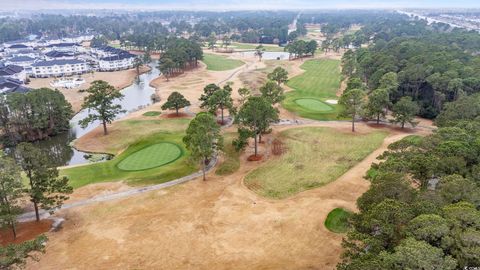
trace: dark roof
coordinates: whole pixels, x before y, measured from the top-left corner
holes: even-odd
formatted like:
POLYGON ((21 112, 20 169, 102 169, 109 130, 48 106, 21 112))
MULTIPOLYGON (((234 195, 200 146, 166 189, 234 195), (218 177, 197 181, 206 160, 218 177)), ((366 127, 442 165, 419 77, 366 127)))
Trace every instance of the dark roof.
POLYGON ((98 47, 93 47, 97 49, 97 50, 101 50, 105 52, 108 52, 116 54, 124 53, 127 51, 120 49, 109 46, 100 46, 98 47))
POLYGON ((58 43, 56 44, 52 44, 45 46, 48 47, 67 47, 80 46, 76 43, 58 43))
POLYGON ((54 58, 69 57, 73 56, 73 54, 64 52, 61 52, 53 50, 53 51, 48 52, 45 54, 46 56, 54 58))
POLYGON ((85 61, 74 59, 67 59, 65 60, 59 60, 43 61, 35 63, 31 66, 36 66, 34 67, 41 66, 50 66, 61 65, 72 64, 76 64, 85 63, 85 61))
POLYGON ((22 49, 18 50, 14 53, 11 54, 20 54, 24 53, 22 54, 36 53, 36 51, 30 48, 26 48, 28 49, 22 49))
POLYGON ((121 60, 129 58, 133 58, 137 56, 125 51, 122 52, 122 53, 115 55, 107 57, 101 58, 102 61, 110 61, 121 60))
POLYGON ((26 39, 17 39, 19 40, 8 41, 3 44, 12 45, 21 44, 26 42, 30 42, 30 40, 26 39))
POLYGON ((14 62, 20 62, 33 61, 36 59, 26 56, 17 56, 19 57, 14 57, 7 60, 7 61, 14 62))
POLYGON ((9 47, 9 48, 16 49, 24 49, 29 47, 23 44, 15 44, 10 46, 9 47))
POLYGON ((8 76, 16 74, 22 72, 24 69, 22 67, 15 65, 10 65, 0 68, 0 76, 8 76))
POLYGON ((0 93, 6 93, 4 94, 15 93, 25 93, 29 91, 30 91, 30 89, 23 86, 23 83, 20 81, 15 79, 3 77, 0 77, 0 93))

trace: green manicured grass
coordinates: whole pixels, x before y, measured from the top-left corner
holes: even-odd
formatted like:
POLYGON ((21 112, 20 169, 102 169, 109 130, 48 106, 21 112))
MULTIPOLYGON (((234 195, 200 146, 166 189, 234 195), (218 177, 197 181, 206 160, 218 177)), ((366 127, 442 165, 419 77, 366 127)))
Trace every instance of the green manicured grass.
POLYGON ((203 61, 207 66, 208 71, 209 70, 216 71, 221 71, 234 69, 243 65, 244 65, 244 62, 239 60, 233 59, 229 59, 225 56, 210 54, 204 54, 203 61))
POLYGON ((313 112, 322 112, 329 111, 333 110, 333 108, 327 104, 317 99, 307 98, 301 98, 295 100, 295 103, 302 107, 306 110, 309 110, 313 112))
POLYGON ((143 113, 143 116, 147 116, 152 117, 161 115, 161 112, 157 111, 150 111, 143 113))
MULTIPOLYGON (((254 50, 261 44, 257 44, 243 43, 235 42, 231 44, 231 47, 235 49, 236 50, 254 50)), ((270 52, 283 52, 284 50, 284 48, 279 46, 263 44, 265 51, 270 52)))
POLYGON ((118 168, 125 171, 139 171, 159 167, 172 162, 179 158, 183 154, 181 149, 178 145, 171 143, 167 142, 163 142, 153 145, 149 146, 134 153, 124 159, 119 163, 117 165, 118 168))
POLYGON ((413 145, 418 145, 422 143, 424 139, 424 137, 417 135, 411 135, 404 137, 401 141, 401 142, 405 142, 409 143, 413 145))
POLYGON ((65 168, 60 170, 60 174, 69 177, 71 185, 76 188, 89 184, 94 183, 114 181, 124 181, 131 185, 145 185, 162 183, 188 175, 198 170, 198 167, 189 160, 190 154, 185 148, 182 139, 184 135, 185 129, 189 121, 188 119, 171 119, 167 120, 136 120, 120 121, 114 124, 109 135, 100 137, 97 143, 101 144, 98 149, 104 149, 111 153, 117 153, 124 149, 120 154, 111 160, 77 167, 65 168), (130 157, 151 146, 160 144, 166 142, 170 142, 179 146, 183 154, 173 162, 157 167, 140 171, 126 171, 119 169, 118 165, 130 157))
POLYGON ((290 79, 287 85, 296 91, 287 92, 286 97, 282 104, 286 109, 297 113, 303 117, 319 120, 328 120, 337 119, 337 116, 340 109, 339 105, 335 105, 325 104, 333 109, 326 111, 312 110, 311 107, 299 105, 296 100, 300 99, 315 99, 323 102, 329 99, 338 99, 336 93, 340 86, 341 78, 340 65, 340 61, 328 59, 316 59, 307 61, 300 67, 306 71, 304 73, 290 79))
POLYGON ((262 196, 277 199, 282 199, 303 191, 324 185, 335 180, 380 146, 388 133, 381 130, 366 134, 343 132, 331 128, 309 127, 308 128, 290 129, 281 133, 279 139, 284 143, 287 150, 283 155, 278 158, 270 160, 247 175, 244 183, 251 189, 262 196))
POLYGON ((349 224, 348 219, 351 217, 352 213, 341 208, 336 208, 330 212, 327 217, 325 221, 325 227, 329 230, 336 233, 343 233, 347 232, 349 228, 349 224))
POLYGON ((233 139, 237 138, 237 133, 229 133, 224 135, 224 147, 223 151, 224 155, 224 161, 220 164, 215 172, 218 175, 223 175, 221 176, 229 175, 235 172, 239 169, 240 165, 240 153, 236 151, 232 143, 233 139))

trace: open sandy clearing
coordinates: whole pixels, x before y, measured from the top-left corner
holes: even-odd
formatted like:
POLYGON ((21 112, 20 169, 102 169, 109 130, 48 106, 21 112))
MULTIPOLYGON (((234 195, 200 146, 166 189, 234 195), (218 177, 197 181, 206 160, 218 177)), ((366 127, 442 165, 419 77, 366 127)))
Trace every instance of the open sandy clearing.
MULTIPOLYGON (((362 178, 372 162, 389 144, 409 134, 390 130, 391 134, 385 140, 381 147, 337 180, 320 188, 307 191, 285 200, 274 201, 260 198, 243 186, 242 177, 259 164, 242 162, 241 170, 225 179, 211 174, 208 181, 194 181, 167 189, 125 199, 63 211, 59 214, 66 217, 64 229, 59 232, 50 234, 46 253, 38 263, 33 262, 28 265, 28 269, 86 269, 94 265, 99 269, 290 269, 333 269, 338 261, 341 250, 341 235, 329 232, 323 225, 327 215, 332 209, 340 207, 354 211, 356 199, 368 188, 369 183, 362 178)), ((341 132, 347 132, 350 123, 340 122, 311 124, 315 126, 329 126, 337 128, 341 132)), ((373 129, 363 124, 358 124, 358 132, 368 132, 373 129)), ((276 132, 293 127, 275 127, 276 132)))

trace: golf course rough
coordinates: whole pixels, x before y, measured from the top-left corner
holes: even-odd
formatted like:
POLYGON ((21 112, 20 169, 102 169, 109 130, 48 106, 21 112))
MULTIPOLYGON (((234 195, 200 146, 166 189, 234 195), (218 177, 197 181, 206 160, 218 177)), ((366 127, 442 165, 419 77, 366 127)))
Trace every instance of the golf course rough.
POLYGON ((147 147, 135 152, 127 157, 117 164, 118 169, 126 171, 138 171, 150 169, 162 166, 173 162, 182 156, 183 152, 181 148, 176 144, 168 142, 162 142, 147 147))
POLYGON ((329 105, 317 99, 309 98, 300 98, 295 100, 296 105, 297 104, 306 110, 312 111, 315 112, 324 112, 333 110, 333 108, 329 105))

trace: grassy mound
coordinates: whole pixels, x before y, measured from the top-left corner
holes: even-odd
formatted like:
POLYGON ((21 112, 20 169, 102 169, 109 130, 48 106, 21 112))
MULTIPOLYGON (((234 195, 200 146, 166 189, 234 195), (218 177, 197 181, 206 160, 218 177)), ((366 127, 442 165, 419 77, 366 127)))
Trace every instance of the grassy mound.
POLYGON ((325 103, 319 100, 310 98, 300 98, 302 99, 297 99, 296 98, 295 103, 299 105, 305 109, 308 110, 315 112, 322 112, 329 111, 333 110, 333 108, 325 103))
POLYGON ((150 117, 157 116, 161 115, 161 112, 157 111, 149 111, 144 113, 143 112, 143 116, 148 116, 150 117))
POLYGON ((335 180, 380 146, 387 133, 382 131, 378 131, 365 134, 354 134, 347 132, 340 132, 336 129, 313 127, 290 129, 280 133, 280 139, 285 145, 286 152, 278 158, 270 160, 247 175, 245 179, 245 185, 263 197, 282 199, 303 191, 324 185, 335 180))
POLYGON ((233 59, 229 59, 225 56, 210 54, 204 54, 203 60, 202 60, 207 66, 207 70, 218 71, 222 71, 234 69, 243 65, 244 65, 244 62, 239 60, 233 59))
POLYGON ((178 159, 182 154, 181 148, 177 145, 172 143, 165 142, 146 147, 136 152, 127 157, 117 164, 118 168, 125 171, 137 171, 149 169, 162 166, 166 164, 170 163, 178 159))
POLYGON ((324 224, 327 229, 333 232, 338 233, 345 233, 349 229, 349 225, 348 220, 351 217, 352 213, 341 208, 336 208, 330 212, 327 217, 324 224))
POLYGON ((305 70, 305 72, 295 77, 291 78, 287 84, 290 87, 295 90, 286 94, 286 98, 282 104, 284 108, 290 111, 296 112, 303 117, 319 120, 328 120, 337 119, 339 109, 339 105, 327 105, 332 109, 327 111, 312 110, 309 108, 297 103, 297 100, 311 99, 323 101, 330 99, 337 99, 336 93, 340 86, 341 79, 340 64, 340 60, 322 59, 320 60, 308 60, 300 67, 305 70))

